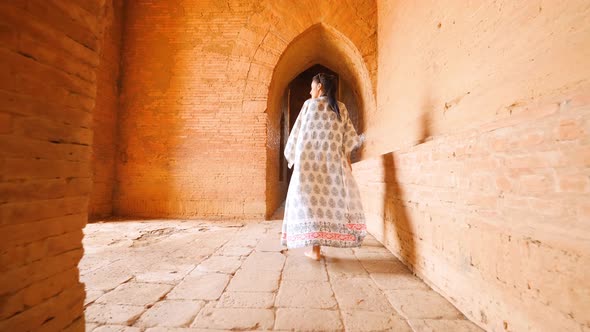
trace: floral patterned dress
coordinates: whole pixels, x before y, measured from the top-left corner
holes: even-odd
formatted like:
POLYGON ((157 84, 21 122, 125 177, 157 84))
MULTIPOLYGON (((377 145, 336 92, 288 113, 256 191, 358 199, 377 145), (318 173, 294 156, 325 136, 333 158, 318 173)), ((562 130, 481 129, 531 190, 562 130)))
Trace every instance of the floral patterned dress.
POLYGON ((305 102, 292 130, 285 148, 285 156, 291 169, 294 165, 294 171, 288 188, 282 232, 282 244, 294 248, 316 245, 338 247, 359 247, 366 234, 365 218, 357 184, 348 166, 348 159, 351 152, 361 144, 361 140, 354 128, 345 105, 338 101, 341 119, 329 108, 327 97, 318 97, 305 102))

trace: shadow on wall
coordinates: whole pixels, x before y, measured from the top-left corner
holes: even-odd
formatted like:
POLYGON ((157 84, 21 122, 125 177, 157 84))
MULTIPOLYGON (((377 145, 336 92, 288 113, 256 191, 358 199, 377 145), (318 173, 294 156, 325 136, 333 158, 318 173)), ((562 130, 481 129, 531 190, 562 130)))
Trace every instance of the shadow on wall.
POLYGON ((420 110, 422 113, 420 117, 421 130, 417 140, 417 144, 421 144, 431 139, 432 131, 432 113, 435 112, 435 107, 434 103, 430 98, 426 98, 420 110))
POLYGON ((402 195, 395 172, 395 165, 393 152, 382 155, 382 163, 384 170, 384 179, 385 187, 383 213, 383 230, 385 245, 395 252, 404 263, 410 267, 414 267, 416 262, 416 257, 412 226, 406 211, 405 202, 402 195), (389 236, 387 234, 396 234, 397 240, 389 236))
MULTIPOLYGON (((396 166, 394 152, 390 152, 381 156, 384 175, 385 191, 383 201, 383 227, 382 231, 384 236, 385 245, 396 252, 402 262, 414 270, 417 262, 417 255, 412 222, 408 216, 406 203, 408 203, 404 198, 396 173, 396 166), (395 234, 396 238, 386 236, 389 234, 395 234)), ((427 105, 425 110, 421 117, 421 131, 416 144, 422 144, 431 138, 430 116, 428 110, 432 108, 427 105)))

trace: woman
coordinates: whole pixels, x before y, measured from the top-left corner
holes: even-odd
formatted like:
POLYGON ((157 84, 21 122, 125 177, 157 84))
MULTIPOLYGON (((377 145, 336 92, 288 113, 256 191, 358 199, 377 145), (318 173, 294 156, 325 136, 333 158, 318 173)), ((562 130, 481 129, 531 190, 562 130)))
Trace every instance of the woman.
POLYGON ((321 73, 313 77, 310 92, 311 98, 305 102, 292 130, 285 148, 285 156, 290 167, 295 166, 289 187, 285 207, 285 212, 282 231, 282 244, 292 248, 312 246, 312 250, 304 254, 311 258, 319 261, 321 246, 345 247, 359 247, 366 234, 365 220, 358 188, 351 172, 350 157, 351 151, 361 144, 361 139, 354 129, 345 105, 335 100, 336 78, 331 75, 321 73))

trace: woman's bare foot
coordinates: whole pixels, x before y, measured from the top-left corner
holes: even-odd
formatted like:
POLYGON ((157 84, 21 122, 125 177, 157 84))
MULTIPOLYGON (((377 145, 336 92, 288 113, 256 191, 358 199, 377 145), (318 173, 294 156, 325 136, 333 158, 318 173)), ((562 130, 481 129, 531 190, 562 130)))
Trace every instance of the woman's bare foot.
POLYGON ((306 256, 314 260, 318 261, 321 259, 321 255, 320 246, 313 246, 313 248, 311 250, 304 253, 305 255, 306 256))

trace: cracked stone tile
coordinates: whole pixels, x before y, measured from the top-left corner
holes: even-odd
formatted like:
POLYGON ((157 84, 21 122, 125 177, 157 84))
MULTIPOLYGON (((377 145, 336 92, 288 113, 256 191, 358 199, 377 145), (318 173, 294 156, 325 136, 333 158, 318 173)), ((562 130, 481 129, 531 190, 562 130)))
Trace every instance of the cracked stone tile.
POLYGON ((113 271, 127 271, 133 274, 149 270, 150 266, 160 261, 161 261, 161 256, 156 252, 151 252, 148 254, 139 253, 132 251, 126 253, 126 256, 124 260, 119 260, 102 269, 113 271))
POLYGON ((182 280, 191 271, 197 266, 194 265, 162 263, 151 267, 148 272, 139 273, 135 275, 135 280, 139 282, 164 283, 167 284, 176 284, 182 280))
POLYGON ((274 236, 272 237, 264 238, 260 240, 255 249, 256 251, 261 252, 280 252, 286 248, 285 246, 281 245, 279 236, 274 236))
POLYGON ((238 330, 265 329, 271 329, 274 324, 274 311, 269 309, 223 308, 204 308, 199 314, 191 326, 199 328, 212 329, 238 330))
POLYGON ((464 332, 484 332, 484 330, 468 320, 458 320, 436 319, 428 319, 424 320, 410 320, 410 324, 415 332, 437 332, 441 331, 464 332))
POLYGON ((279 253, 271 252, 255 252, 248 256, 241 267, 245 270, 248 269, 250 270, 265 271, 271 270, 272 271, 281 271, 283 267, 286 258, 283 254, 279 253))
POLYGON ((86 321, 91 323, 110 324, 119 324, 126 325, 135 321, 146 309, 142 306, 111 304, 104 304, 94 303, 85 308, 85 313, 86 321))
POLYGON ((464 317, 452 304, 439 294, 432 290, 389 290, 385 292, 390 303, 399 313, 407 319, 462 319, 464 317))
POLYGON ((303 251, 301 251, 301 255, 288 255, 285 264, 282 277, 283 280, 306 280, 327 281, 328 277, 325 265, 323 261, 318 262, 314 261, 303 255, 303 251))
POLYGON ((228 242, 228 238, 226 235, 222 234, 217 236, 200 239, 191 244, 197 247, 202 247, 215 249, 220 247, 227 243, 228 242))
POLYGON ((270 292, 232 292, 228 291, 223 293, 221 297, 218 302, 217 307, 249 308, 258 308, 269 309, 274 306, 275 298, 275 294, 270 292))
POLYGON ((259 238, 258 238, 239 237, 241 238, 236 238, 229 241, 224 245, 227 247, 240 247, 255 248, 259 241, 259 238))
POLYGON ((319 331, 323 332, 334 331, 343 331, 343 326, 339 312, 335 310, 315 309, 278 308, 277 311, 275 330, 306 331, 319 331))
POLYGON ((241 266, 242 262, 239 257, 231 256, 212 256, 202 262, 197 266, 196 271, 209 272, 218 272, 222 273, 231 274, 235 273, 238 269, 241 266))
POLYGON ((354 311, 343 311, 344 324, 346 331, 356 332, 383 331, 408 332, 413 332, 412 329, 405 320, 394 312, 377 312, 356 310, 354 311))
POLYGON ((248 247, 244 247, 228 246, 226 245, 219 250, 215 253, 216 255, 227 256, 248 256, 253 250, 253 248, 248 247))
POLYGON ((182 265, 197 265, 209 256, 215 252, 215 248, 210 248, 205 247, 201 248, 196 248, 193 250, 191 250, 184 248, 180 251, 174 252, 166 256, 166 262, 168 263, 182 265))
POLYGON ((188 326, 194 319, 200 310, 205 306, 205 301, 170 300, 166 300, 157 303, 145 312, 136 323, 135 325, 141 327, 153 327, 157 326, 166 327, 179 327, 188 326))
POLYGON ((147 283, 129 282, 119 286, 113 290, 100 297, 95 301, 98 303, 122 304, 133 305, 139 305, 143 306, 157 302, 161 298, 173 287, 171 285, 163 284, 147 283))
POLYGON ((80 276, 80 280, 86 285, 86 289, 91 290, 103 291, 107 291, 115 288, 121 284, 125 283, 133 278, 133 274, 128 271, 123 271, 119 269, 112 269, 107 266, 103 268, 80 276))
POLYGON ((102 291, 90 290, 86 290, 86 295, 84 303, 85 306, 93 302, 105 293, 102 291))
POLYGON ((201 300, 215 300, 219 298, 230 280, 230 276, 226 274, 216 273, 204 273, 200 274, 192 274, 188 276, 181 282, 167 295, 167 299, 178 299, 201 300))
POLYGON ((342 310, 362 310, 369 311, 392 312, 393 310, 382 291, 378 288, 370 278, 352 278, 348 279, 336 279, 331 281, 335 294, 337 300, 339 305, 342 310))
POLYGON ((277 290, 279 285, 279 280, 281 275, 281 271, 265 271, 247 270, 239 269, 232 279, 227 289, 228 291, 245 292, 273 292, 277 290))
POLYGON ((335 279, 342 278, 346 278, 363 277, 368 278, 369 276, 367 272, 361 263, 354 256, 351 258, 347 258, 343 259, 339 258, 331 258, 325 257, 326 261, 327 271, 330 277, 335 279))
POLYGON ((337 305, 335 298, 330 285, 328 282, 312 281, 282 280, 277 296, 276 305, 278 307, 305 308, 332 309, 336 309, 337 305))
POLYGON ((80 271, 80 275, 84 275, 91 272, 98 270, 118 260, 116 259, 110 260, 104 257, 100 256, 92 256, 85 253, 85 254, 78 265, 80 271))

